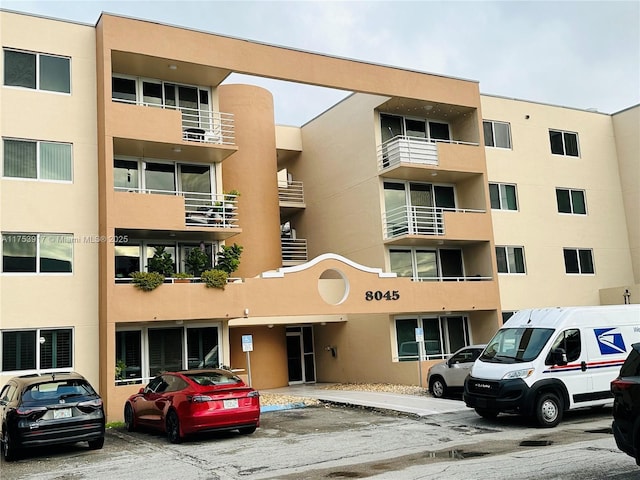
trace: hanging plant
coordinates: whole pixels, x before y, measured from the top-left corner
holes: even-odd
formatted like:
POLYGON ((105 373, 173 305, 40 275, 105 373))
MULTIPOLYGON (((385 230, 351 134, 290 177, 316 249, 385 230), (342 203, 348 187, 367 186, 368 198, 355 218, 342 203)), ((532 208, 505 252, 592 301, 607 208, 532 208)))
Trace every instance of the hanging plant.
POLYGON ((134 285, 144 291, 152 291, 164 282, 165 277, 161 274, 157 272, 134 272, 130 274, 134 285))
POLYGON ((201 275, 201 278, 208 288, 218 288, 224 290, 227 282, 228 276, 227 272, 217 269, 205 270, 201 275))

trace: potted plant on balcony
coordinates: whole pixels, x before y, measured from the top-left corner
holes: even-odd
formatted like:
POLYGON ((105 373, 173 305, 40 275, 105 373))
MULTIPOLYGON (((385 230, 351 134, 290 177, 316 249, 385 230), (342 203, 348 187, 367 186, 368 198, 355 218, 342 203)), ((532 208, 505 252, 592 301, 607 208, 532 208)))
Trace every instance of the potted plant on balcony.
POLYGON ((241 194, 238 190, 232 189, 224 194, 224 206, 223 211, 225 222, 228 226, 231 226, 234 213, 237 208, 237 204, 232 202, 236 201, 241 194))
POLYGON ((229 275, 236 271, 240 263, 240 258, 243 248, 243 247, 235 243, 230 246, 223 245, 217 255, 216 264, 215 268, 224 271, 229 275))
POLYGON ((202 247, 191 249, 185 261, 185 263, 188 273, 189 273, 196 277, 200 277, 203 271, 210 267, 210 262, 209 257, 202 247))
POLYGON ((148 261, 148 272, 156 272, 161 274, 165 277, 171 277, 174 272, 174 266, 173 259, 170 253, 165 250, 166 246, 156 246, 154 249, 154 254, 148 261))
POLYGON ((192 281, 189 279, 193 278, 193 275, 189 273, 185 272, 180 272, 172 274, 172 278, 174 279, 174 283, 189 283, 192 281))

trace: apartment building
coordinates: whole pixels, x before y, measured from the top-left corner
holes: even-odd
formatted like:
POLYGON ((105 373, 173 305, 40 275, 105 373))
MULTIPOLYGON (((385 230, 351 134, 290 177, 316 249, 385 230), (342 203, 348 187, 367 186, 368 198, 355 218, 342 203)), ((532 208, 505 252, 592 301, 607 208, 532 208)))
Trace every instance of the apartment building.
POLYGON ((467 344, 488 341, 509 311, 532 306, 613 303, 638 300, 637 174, 640 149, 637 145, 638 107, 614 116, 479 94, 478 82, 332 57, 107 14, 92 27, 2 11, 3 82, 2 94, 2 256, 0 324, 3 376, 71 369, 85 374, 100 388, 110 420, 121 419, 124 399, 161 370, 228 365, 259 389, 309 382, 387 382, 413 384, 424 382, 428 366, 467 344), (272 93, 255 85, 225 83, 233 72, 344 90, 348 97, 301 127, 275 125, 272 93), (73 178, 28 177, 17 174, 18 142, 35 142, 36 162, 44 162, 49 143, 71 145, 73 178), (56 63, 56 74, 69 73, 66 90, 51 92, 24 84, 21 55, 46 58, 37 72, 46 72, 48 56, 67 59, 56 63), (222 248, 242 245, 240 264, 222 288, 209 288, 200 279, 220 261, 222 248), (157 253, 165 253, 164 283, 147 292, 133 283, 132 274, 154 270, 157 253), (56 348, 70 352, 66 363, 42 363, 40 351, 50 344, 47 329, 62 329, 56 348), (24 365, 21 351, 24 336, 34 339, 34 362, 24 365), (53 234, 68 239, 65 256, 46 242, 53 234), (23 34, 36 31, 59 31, 57 43, 23 34), (66 258, 72 269, 50 272, 66 258), (24 104, 31 99, 34 115, 25 116, 24 104), (202 268, 193 268, 192 256, 202 256, 202 268))

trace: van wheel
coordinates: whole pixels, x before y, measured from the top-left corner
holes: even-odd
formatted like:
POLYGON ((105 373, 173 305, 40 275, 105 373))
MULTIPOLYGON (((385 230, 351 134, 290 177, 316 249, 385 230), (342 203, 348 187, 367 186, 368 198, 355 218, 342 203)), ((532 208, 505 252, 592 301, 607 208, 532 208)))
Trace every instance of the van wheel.
POLYGON ((445 396, 447 389, 446 385, 444 381, 441 377, 434 377, 430 383, 429 390, 433 397, 437 398, 441 398, 445 396))
POLYGON ((555 427, 561 421, 563 413, 563 406, 561 401, 557 395, 553 393, 544 393, 539 396, 536 405, 536 420, 541 427, 550 428, 555 427))
POLYGON ((498 416, 499 412, 494 410, 484 409, 480 408, 476 408, 475 410, 477 414, 481 416, 482 418, 490 420, 494 420, 498 416))

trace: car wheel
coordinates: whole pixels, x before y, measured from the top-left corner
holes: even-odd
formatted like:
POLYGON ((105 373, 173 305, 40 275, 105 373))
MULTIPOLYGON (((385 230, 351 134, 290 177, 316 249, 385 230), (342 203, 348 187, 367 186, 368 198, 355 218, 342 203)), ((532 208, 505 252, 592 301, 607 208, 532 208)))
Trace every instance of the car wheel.
POLYGON ((166 428, 168 440, 172 443, 176 444, 181 442, 180 428, 179 419, 177 414, 173 409, 167 414, 166 421, 166 428))
POLYGON ((546 428, 554 427, 561 421, 563 413, 563 406, 561 401, 557 395, 553 393, 542 393, 538 399, 536 405, 536 419, 539 425, 546 428))
POLYGON ((253 434, 256 430, 258 428, 254 425, 255 426, 239 428, 239 433, 245 435, 253 434))
POLYGON ((126 430, 129 432, 134 432, 136 427, 134 415, 133 408, 130 403, 126 403, 124 410, 124 419, 126 430))
POLYGON ((441 377, 436 377, 431 380, 429 389, 432 396, 437 398, 441 398, 445 396, 447 389, 446 384, 441 377))
POLYGON ((5 461, 10 462, 17 458, 17 452, 11 439, 9 433, 5 430, 4 439, 5 440, 1 442, 0 446, 2 449, 2 457, 5 461))
POLYGON ((474 409, 478 415, 485 419, 492 420, 496 418, 498 416, 499 412, 494 410, 479 408, 474 409))
POLYGON ((95 450, 102 449, 105 441, 104 437, 100 437, 99 439, 96 439, 88 442, 89 447, 91 450, 95 450))

